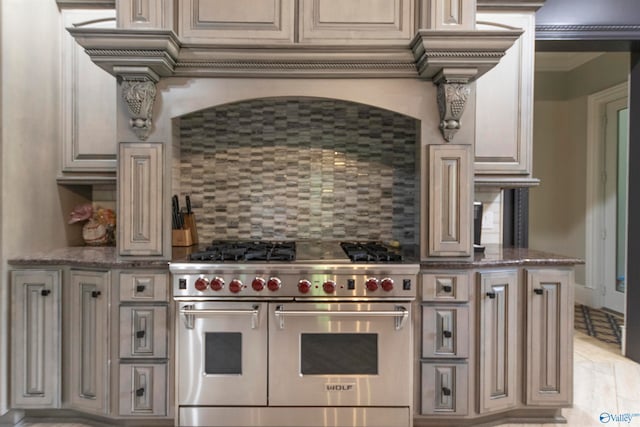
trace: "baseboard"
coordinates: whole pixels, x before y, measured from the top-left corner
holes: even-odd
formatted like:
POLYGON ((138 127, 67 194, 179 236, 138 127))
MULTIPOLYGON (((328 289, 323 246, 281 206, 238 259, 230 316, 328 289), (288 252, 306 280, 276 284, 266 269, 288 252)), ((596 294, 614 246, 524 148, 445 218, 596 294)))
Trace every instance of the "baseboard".
POLYGON ((595 291, 593 288, 589 288, 582 284, 575 283, 574 290, 575 304, 582 304, 591 307, 595 308, 599 308, 597 302, 595 291))

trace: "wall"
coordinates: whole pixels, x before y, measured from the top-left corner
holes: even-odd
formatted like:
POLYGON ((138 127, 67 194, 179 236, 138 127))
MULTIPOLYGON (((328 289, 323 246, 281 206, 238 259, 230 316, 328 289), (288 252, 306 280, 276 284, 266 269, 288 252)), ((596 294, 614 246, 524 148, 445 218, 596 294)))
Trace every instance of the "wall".
POLYGON ((270 98, 225 105, 190 114, 180 119, 180 192, 190 196, 198 222, 198 235, 205 243, 214 239, 293 240, 307 239, 322 240, 394 240, 406 244, 417 244, 417 222, 418 176, 416 165, 416 120, 390 111, 350 102, 313 98, 270 98))
POLYGON ((483 205, 483 213, 481 239, 481 244, 484 245, 502 244, 503 240, 502 230, 503 218, 503 193, 501 189, 495 188, 481 188, 475 189, 475 201, 480 201, 483 205))
MULTIPOLYGON (((571 256, 585 257, 586 233, 585 225, 586 211, 586 179, 588 171, 586 165, 587 121, 587 97, 591 94, 626 81, 629 67, 629 53, 606 53, 568 72, 536 72, 535 79, 533 168, 533 175, 541 180, 541 185, 530 190, 530 247, 571 256)), ((576 266, 576 283, 583 286, 586 282, 584 266, 576 266)), ((578 290, 577 299, 581 298, 578 290)))
POLYGON ((2 144, 0 158, 2 204, 0 208, 0 255, 1 282, 0 288, 0 416, 6 411, 8 406, 7 388, 8 338, 8 304, 10 300, 7 259, 20 255, 67 245, 80 235, 79 229, 66 225, 67 213, 73 205, 85 199, 85 193, 56 185, 56 178, 60 163, 60 133, 59 117, 60 93, 60 40, 61 28, 58 10, 55 1, 27 0, 0 1, 2 44, 0 48, 1 76, 2 144))

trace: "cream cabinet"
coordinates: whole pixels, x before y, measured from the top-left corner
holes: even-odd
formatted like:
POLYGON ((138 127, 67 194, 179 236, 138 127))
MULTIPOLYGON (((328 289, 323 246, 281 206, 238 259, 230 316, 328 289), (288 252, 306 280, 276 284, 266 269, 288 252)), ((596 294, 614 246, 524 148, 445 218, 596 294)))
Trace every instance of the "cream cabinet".
POLYGON ((12 270, 11 275, 11 386, 11 404, 13 408, 58 408, 61 404, 61 366, 60 362, 61 354, 60 282, 61 278, 60 270, 12 270))
POLYGON ((476 17, 478 30, 522 29, 524 32, 495 67, 479 78, 476 83, 476 105, 484 107, 476 109, 476 122, 475 165, 476 181, 482 181, 487 175, 500 177, 506 181, 514 178, 529 179, 532 167, 533 107, 534 54, 535 32, 535 11, 511 12, 479 12, 476 17))
POLYGON ((116 79, 92 62, 84 50, 65 29, 71 27, 86 27, 115 28, 115 11, 111 9, 61 9, 62 24, 61 35, 62 47, 61 78, 62 164, 62 179, 77 175, 86 177, 94 173, 115 173, 117 148, 116 125, 117 88, 116 79))
POLYGON ((478 338, 479 348, 479 356, 478 363, 479 371, 478 396, 479 414, 511 408, 517 406, 518 352, 518 344, 517 340, 518 326, 517 318, 518 308, 518 269, 508 270, 482 271, 478 273, 478 316, 479 334, 478 338))
POLYGON ((110 365, 109 347, 110 333, 109 325, 110 289, 111 283, 109 271, 96 271, 71 269, 69 275, 69 291, 66 305, 69 311, 69 318, 67 348, 68 359, 66 364, 69 392, 69 407, 86 412, 104 415, 108 414, 108 408, 110 365))
POLYGON ((572 341, 573 329, 573 269, 537 269, 526 269, 526 341, 526 404, 540 406, 567 406, 572 403, 573 369, 572 341))

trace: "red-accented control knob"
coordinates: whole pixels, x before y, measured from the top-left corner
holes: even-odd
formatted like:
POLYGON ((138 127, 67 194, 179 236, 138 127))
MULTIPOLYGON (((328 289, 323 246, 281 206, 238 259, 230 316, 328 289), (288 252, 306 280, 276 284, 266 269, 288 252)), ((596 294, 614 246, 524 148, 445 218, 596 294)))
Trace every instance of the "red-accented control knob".
POLYGON ((243 287, 243 285, 241 281, 237 279, 233 279, 229 284, 229 290, 233 293, 237 293, 241 291, 243 287))
POLYGON ((334 281, 328 280, 323 283, 323 289, 325 292, 326 293, 334 293, 336 289, 336 284, 334 281))
POLYGON ((298 288, 299 292, 305 294, 309 292, 311 288, 311 282, 308 280, 300 280, 298 283, 298 288))
POLYGON ((279 290, 282 284, 282 283, 280 279, 276 277, 271 277, 267 282, 267 288, 271 291, 275 291, 279 290))
POLYGON ((366 280, 365 285, 368 291, 372 291, 372 292, 377 290, 379 285, 379 282, 377 278, 370 278, 366 280))
POLYGON ((256 291, 261 291, 264 289, 266 281, 262 278, 261 277, 257 277, 253 279, 251 287, 256 291))
POLYGON ((208 280, 205 278, 201 278, 203 277, 199 278, 195 281, 195 287, 198 291, 202 291, 201 292, 206 290, 209 284, 208 280))
POLYGON ((384 278, 381 282, 381 286, 383 290, 388 292, 392 290, 394 286, 394 282, 393 279, 389 278, 384 278))
POLYGON ((223 279, 219 277, 215 277, 215 278, 211 280, 210 285, 211 289, 215 291, 219 291, 223 288, 225 284, 224 279, 223 279))

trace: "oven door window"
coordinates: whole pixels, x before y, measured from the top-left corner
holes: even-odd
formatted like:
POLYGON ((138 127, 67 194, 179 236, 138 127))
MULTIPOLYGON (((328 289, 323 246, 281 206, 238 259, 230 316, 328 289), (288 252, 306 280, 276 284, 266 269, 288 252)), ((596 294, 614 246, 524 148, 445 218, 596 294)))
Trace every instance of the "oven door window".
POLYGON ((233 332, 207 332, 205 335, 205 374, 216 375, 242 375, 242 334, 233 332))
POLYGON ((301 370, 302 375, 378 375, 378 334, 352 333, 302 333, 301 338, 301 350, 300 354, 301 370))

